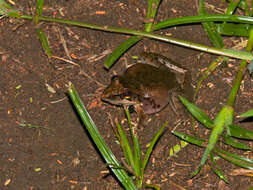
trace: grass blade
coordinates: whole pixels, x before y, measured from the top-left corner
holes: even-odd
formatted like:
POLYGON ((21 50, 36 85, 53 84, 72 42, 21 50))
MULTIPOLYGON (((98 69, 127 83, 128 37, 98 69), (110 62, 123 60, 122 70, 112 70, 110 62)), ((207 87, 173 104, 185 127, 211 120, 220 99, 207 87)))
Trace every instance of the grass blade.
POLYGON ((120 140, 120 144, 123 151, 125 157, 128 163, 133 169, 134 167, 134 160, 133 155, 129 142, 123 129, 121 125, 118 122, 117 127, 120 139, 118 140, 120 140))
POLYGON ((13 9, 13 7, 11 6, 3 0, 0 0, 0 15, 7 15, 11 17, 18 18, 21 16, 17 10, 13 9))
POLYGON ((144 175, 144 171, 145 169, 151 154, 155 145, 162 134, 167 124, 168 123, 164 123, 163 125, 156 134, 152 141, 151 142, 146 152, 143 162, 142 168, 142 172, 144 175))
POLYGON ((148 23, 145 24, 145 31, 147 32, 151 32, 152 30, 153 23, 157 12, 158 8, 160 4, 160 0, 148 0, 148 5, 146 18, 148 22, 148 23))
POLYGON ((142 37, 138 36, 133 36, 129 38, 122 43, 118 46, 117 47, 108 57, 105 62, 105 66, 108 70, 122 55, 123 54, 131 47, 142 39, 142 37))
POLYGON ((237 155, 223 150, 221 149, 215 148, 214 150, 218 155, 219 156, 228 161, 238 166, 252 170, 253 170, 253 160, 251 159, 250 159, 240 156, 237 155))
POLYGON ((205 140, 199 139, 195 137, 179 132, 175 131, 172 131, 172 135, 173 134, 178 137, 184 140, 184 141, 188 141, 187 142, 198 146, 203 147, 205 146, 205 140))
POLYGON ((68 93, 80 117, 85 126, 88 131, 101 154, 115 175, 121 183, 126 189, 137 190, 137 189, 132 180, 123 169, 116 169, 113 167, 122 168, 120 164, 114 155, 109 148, 100 134, 94 123, 86 109, 77 93, 72 84, 69 84, 68 93))
MULTIPOLYGON (((218 32, 216 27, 214 23, 212 22, 202 22, 202 24, 208 36, 210 41, 211 41, 214 46, 214 47, 223 48, 224 46, 223 40, 219 33, 218 32)), ((199 3, 199 14, 200 16, 204 16, 208 14, 206 12, 205 9, 204 4, 204 0, 200 0, 199 3)))
POLYGON ((239 126, 235 125, 229 125, 228 127, 229 133, 229 135, 237 138, 248 140, 253 140, 253 131, 250 131, 239 126))
POLYGON ((51 57, 52 55, 51 51, 49 47, 48 41, 44 32, 42 29, 37 29, 37 35, 38 35, 41 42, 43 48, 48 57, 51 57))
POLYGON ((43 16, 42 15, 43 8, 44 4, 44 0, 37 0, 36 5, 36 9, 35 20, 35 24, 38 24, 39 20, 39 17, 43 16))
POLYGON ((217 30, 221 35, 229 36, 233 36, 248 37, 249 35, 250 30, 253 28, 253 26, 252 26, 248 24, 241 24, 227 23, 223 23, 221 24, 216 24, 217 30))
POLYGON ((213 127, 213 121, 199 108, 194 104, 189 101, 181 96, 179 96, 179 98, 180 100, 190 113, 201 123, 206 127, 210 129, 213 127))
POLYGON ((253 109, 252 109, 250 110, 249 110, 246 112, 240 115, 240 117, 253 117, 253 109))
POLYGON ((227 184, 228 182, 228 181, 223 173, 220 169, 216 167, 217 165, 213 156, 213 154, 210 155, 211 164, 209 164, 214 173, 221 179, 225 181, 227 184))
POLYGON ((230 136, 226 136, 225 139, 225 143, 232 146, 233 147, 238 149, 247 150, 251 150, 251 148, 244 144, 239 142, 231 137, 230 136))

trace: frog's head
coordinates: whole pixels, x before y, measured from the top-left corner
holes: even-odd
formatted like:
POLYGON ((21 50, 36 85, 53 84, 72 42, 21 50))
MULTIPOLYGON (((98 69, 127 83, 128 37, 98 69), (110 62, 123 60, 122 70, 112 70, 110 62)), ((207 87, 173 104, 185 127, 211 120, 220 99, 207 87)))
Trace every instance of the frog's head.
POLYGON ((120 76, 113 76, 111 80, 111 82, 109 86, 105 88, 102 94, 102 100, 105 102, 107 102, 114 105, 135 105, 136 103, 137 102, 132 99, 133 95, 127 88, 123 87, 125 86, 121 83, 120 76))

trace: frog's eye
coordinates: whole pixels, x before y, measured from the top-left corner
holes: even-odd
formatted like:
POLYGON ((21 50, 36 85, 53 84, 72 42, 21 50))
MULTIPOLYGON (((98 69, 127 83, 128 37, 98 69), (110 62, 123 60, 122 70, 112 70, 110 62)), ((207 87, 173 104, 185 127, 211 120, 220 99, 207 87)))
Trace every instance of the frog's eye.
POLYGON ((126 100, 131 100, 131 95, 132 95, 130 91, 129 93, 128 89, 124 94, 123 92, 123 98, 126 100))
POLYGON ((126 95, 125 94, 124 99, 129 100, 131 100, 131 96, 130 95, 126 95))

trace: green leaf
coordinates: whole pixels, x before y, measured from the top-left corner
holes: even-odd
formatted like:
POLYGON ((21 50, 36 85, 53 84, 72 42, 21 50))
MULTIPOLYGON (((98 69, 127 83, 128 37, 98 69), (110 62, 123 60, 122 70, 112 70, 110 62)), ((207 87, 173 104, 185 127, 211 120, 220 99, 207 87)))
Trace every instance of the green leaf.
POLYGON ((36 5, 36 9, 35 20, 35 24, 38 24, 39 20, 39 17, 43 16, 42 15, 43 8, 44 4, 44 0, 37 0, 36 5))
POLYGON ((238 6, 241 0, 235 0, 237 1, 231 0, 227 8, 226 13, 228 15, 232 15, 238 6))
POLYGON ((217 167, 216 168, 217 165, 213 156, 213 154, 210 155, 211 165, 210 163, 211 168, 218 177, 223 180, 227 183, 228 183, 228 181, 222 171, 217 167))
POLYGON ((190 113, 201 123, 206 127, 210 129, 213 127, 213 121, 199 108, 194 104, 189 101, 181 96, 179 96, 179 98, 180 100, 190 113))
POLYGON ((237 138, 248 140, 253 140, 253 131, 250 131, 239 126, 235 125, 229 125, 228 127, 229 133, 229 135, 237 138))
POLYGON ((204 147, 205 140, 200 139, 186 134, 180 132, 174 131, 172 131, 172 135, 173 134, 178 137, 189 143, 202 147, 204 147))
POLYGON ((145 24, 145 31, 147 32, 151 32, 153 23, 160 3, 160 0, 148 0, 148 5, 146 19, 148 20, 152 20, 149 23, 145 24))
POLYGON ((121 125, 118 122, 117 127, 120 139, 118 140, 120 140, 120 144, 123 151, 125 157, 128 163, 133 169, 134 167, 134 160, 133 155, 129 142, 125 133, 121 125))
POLYGON ((219 156, 228 161, 238 166, 252 170, 253 170, 253 160, 251 159, 246 158, 229 152, 225 151, 221 149, 215 148, 214 150, 218 155, 219 156))
POLYGON ((133 36, 129 38, 119 45, 108 57, 105 62, 105 66, 108 70, 115 62, 116 61, 122 56, 123 52, 124 53, 131 47, 143 38, 139 36, 133 36))
MULTIPOLYGON (((215 47, 219 48, 223 48, 224 46, 223 40, 219 33, 218 32, 216 26, 213 22, 202 22, 202 24, 208 36, 210 41, 211 41, 214 46, 215 47)), ((204 0, 200 0, 199 3, 199 15, 202 16, 208 15, 205 10, 204 4, 204 0)))
POLYGON ((216 117, 214 121, 214 126, 212 130, 211 134, 209 138, 208 144, 206 148, 200 163, 200 167, 201 169, 204 165, 210 154, 210 153, 216 144, 216 141, 217 143, 219 137, 222 133, 227 122, 228 122, 228 118, 230 118, 230 116, 227 116, 231 114, 231 107, 227 106, 226 106, 224 107, 223 107, 216 117))
POLYGON ((0 0, 0 15, 7 15, 11 17, 18 18, 21 16, 19 12, 17 10, 13 9, 13 7, 11 6, 3 0, 0 0))
POLYGON ((240 117, 253 117, 253 109, 252 109, 250 110, 249 110, 246 112, 240 115, 240 117))
POLYGON ((141 152, 138 137, 138 136, 134 130, 132 126, 132 124, 130 114, 128 109, 125 109, 125 114, 126 114, 129 127, 132 140, 133 147, 134 151, 133 158, 134 163, 133 168, 136 174, 137 178, 137 185, 138 187, 142 185, 142 181, 138 180, 141 179, 142 179, 141 174, 141 165, 142 163, 141 152))
POLYGON ((163 125, 156 134, 155 136, 148 147, 148 148, 145 155, 142 166, 142 172, 144 175, 144 171, 145 169, 151 154, 155 145, 159 139, 163 132, 167 124, 168 123, 164 123, 163 125))
POLYGON ((43 48, 48 57, 51 57, 52 55, 51 51, 49 47, 48 41, 44 32, 42 29, 37 29, 37 35, 38 35, 41 42, 43 48))
POLYGON ((243 24, 227 23, 223 23, 221 24, 216 24, 217 30, 221 35, 232 36, 248 37, 249 35, 250 30, 253 28, 252 25, 247 24, 243 24))
POLYGON ((244 150, 251 150, 251 148, 244 144, 239 142, 231 137, 230 136, 226 136, 225 139, 225 143, 234 147, 235 148, 241 149, 244 150))
POLYGON ((121 167, 119 162, 111 151, 107 144, 105 142, 95 125, 95 124, 86 109, 76 91, 73 85, 70 82, 68 90, 68 93, 81 119, 90 135, 97 147, 104 159, 115 175, 124 187, 125 189, 136 190, 138 190, 137 189, 132 180, 127 174, 124 169, 119 169, 123 167, 121 167), (117 169, 115 168, 113 167, 117 167, 117 169))

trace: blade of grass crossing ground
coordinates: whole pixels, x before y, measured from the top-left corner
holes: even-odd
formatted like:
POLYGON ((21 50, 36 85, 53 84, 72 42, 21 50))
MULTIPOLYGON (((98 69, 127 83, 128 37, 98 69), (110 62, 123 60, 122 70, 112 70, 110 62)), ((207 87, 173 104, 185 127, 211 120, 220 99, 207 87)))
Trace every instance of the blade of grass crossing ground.
POLYGON ((68 93, 80 117, 85 126, 92 138, 97 147, 105 160, 115 175, 121 183, 126 189, 137 190, 137 189, 132 180, 123 169, 114 169, 117 168, 122 168, 120 164, 116 158, 107 145, 97 129, 94 123, 86 109, 77 93, 72 84, 69 84, 68 93))

